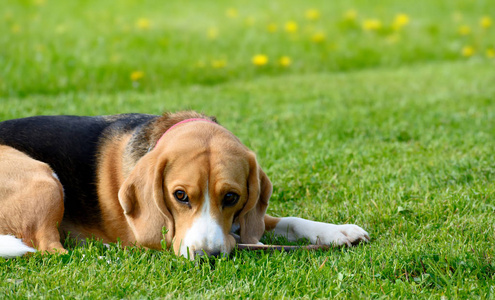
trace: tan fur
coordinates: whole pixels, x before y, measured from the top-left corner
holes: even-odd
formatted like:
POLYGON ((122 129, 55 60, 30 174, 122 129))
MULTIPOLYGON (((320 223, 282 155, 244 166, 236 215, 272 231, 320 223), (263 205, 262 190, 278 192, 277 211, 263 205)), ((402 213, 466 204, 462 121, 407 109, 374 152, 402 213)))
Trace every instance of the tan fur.
POLYGON ((165 205, 163 189, 162 188, 164 167, 167 163, 161 152, 156 151, 152 151, 139 160, 139 161, 129 176, 122 185, 118 195, 121 206, 121 213, 124 213, 134 237, 132 242, 136 242, 140 245, 151 248, 157 249, 161 248, 160 242, 162 238, 162 228, 164 227, 169 230, 168 235, 168 240, 170 241, 174 232, 173 220, 165 205))
POLYGON ((254 154, 251 154, 249 158, 250 167, 249 184, 249 192, 250 194, 249 201, 239 215, 240 235, 240 239, 242 243, 251 244, 256 244, 263 234, 265 230, 264 217, 272 191, 272 184, 266 175, 257 164, 254 154))
POLYGON ((41 251, 56 252, 65 252, 60 242, 60 237, 57 227, 61 223, 63 215, 63 191, 59 180, 54 177, 51 168, 46 164, 33 159, 19 151, 7 146, 0 146, 0 234, 10 234, 22 239, 24 243, 41 251))
POLYGON ((104 234, 103 240, 109 242, 117 240, 118 237, 123 241, 125 246, 135 239, 135 238, 127 223, 127 220, 122 212, 122 208, 118 200, 117 196, 121 186, 125 179, 123 170, 131 167, 125 166, 125 155, 124 157, 125 146, 132 135, 128 134, 115 141, 111 140, 108 144, 101 147, 102 150, 99 157, 100 172, 98 174, 97 190, 103 221, 102 227, 104 234))
POLYGON ((277 225, 280 222, 281 218, 274 217, 265 214, 264 218, 265 230, 268 231, 272 231, 277 225))

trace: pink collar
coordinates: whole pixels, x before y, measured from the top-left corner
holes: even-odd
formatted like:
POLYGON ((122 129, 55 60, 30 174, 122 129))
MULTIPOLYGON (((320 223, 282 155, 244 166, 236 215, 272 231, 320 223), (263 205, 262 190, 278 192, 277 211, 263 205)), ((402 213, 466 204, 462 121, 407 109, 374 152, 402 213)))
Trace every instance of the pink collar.
POLYGON ((162 138, 170 131, 175 127, 184 123, 186 123, 196 121, 203 121, 215 124, 219 124, 217 123, 207 119, 201 118, 192 118, 190 119, 186 119, 175 124, 168 129, 158 140, 155 145, 155 147, 156 147, 162 138))

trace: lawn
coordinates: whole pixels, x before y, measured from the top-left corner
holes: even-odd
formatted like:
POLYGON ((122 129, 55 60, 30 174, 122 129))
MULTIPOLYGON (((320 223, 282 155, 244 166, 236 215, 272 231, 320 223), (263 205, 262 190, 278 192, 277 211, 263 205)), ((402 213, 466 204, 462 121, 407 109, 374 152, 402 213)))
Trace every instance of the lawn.
MULTIPOLYGON (((256 152, 261 165, 275 186, 267 213, 277 216, 296 216, 326 222, 360 224, 373 238, 369 244, 323 251, 280 253, 234 251, 230 258, 217 259, 213 264, 192 262, 166 251, 148 251, 137 248, 122 249, 115 245, 107 248, 97 241, 89 241, 85 247, 75 247, 67 240, 68 255, 41 255, 0 261, 0 297, 12 298, 276 298, 495 298, 495 11, 490 0, 346 1, 165 1, 6 1, 0 8, 0 120, 43 114, 95 115, 134 112, 159 114, 167 110, 195 109, 218 117, 219 121, 256 152)), ((265 243, 284 242, 267 236, 265 243)))

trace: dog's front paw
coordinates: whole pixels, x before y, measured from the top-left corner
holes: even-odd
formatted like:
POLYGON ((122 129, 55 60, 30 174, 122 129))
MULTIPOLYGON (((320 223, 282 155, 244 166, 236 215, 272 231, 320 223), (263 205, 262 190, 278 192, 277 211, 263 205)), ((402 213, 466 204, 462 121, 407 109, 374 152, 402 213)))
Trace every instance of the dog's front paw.
POLYGON ((353 224, 337 225, 300 219, 296 219, 294 223, 295 234, 300 238, 302 237, 309 239, 311 243, 315 244, 339 246, 346 245, 350 246, 355 245, 361 242, 366 242, 370 240, 369 234, 365 230, 358 226, 353 224))
POLYGON ((317 236, 316 243, 319 244, 330 245, 334 245, 338 246, 345 245, 350 246, 359 244, 361 242, 368 242, 370 239, 369 234, 365 230, 358 226, 353 224, 339 225, 328 224, 324 224, 326 228, 323 230, 326 232, 322 232, 317 236))
POLYGON ((289 241, 295 241, 302 238, 308 239, 313 244, 336 246, 346 245, 351 246, 362 242, 366 242, 370 240, 369 234, 365 230, 358 226, 353 224, 339 225, 312 221, 295 217, 287 217, 281 219, 281 220, 274 229, 275 234, 287 237, 289 241))

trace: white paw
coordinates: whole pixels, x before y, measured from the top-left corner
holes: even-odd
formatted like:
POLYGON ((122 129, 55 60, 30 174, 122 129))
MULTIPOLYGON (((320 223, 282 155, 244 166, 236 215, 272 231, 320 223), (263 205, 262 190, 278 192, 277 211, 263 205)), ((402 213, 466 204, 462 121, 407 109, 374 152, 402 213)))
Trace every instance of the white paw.
POLYGON ((338 246, 345 245, 349 246, 355 245, 361 242, 366 242, 370 240, 369 234, 365 230, 358 226, 353 224, 339 225, 326 224, 322 223, 322 225, 328 225, 326 226, 321 226, 321 230, 316 238, 316 243, 319 244, 330 245, 334 245, 338 246))
POLYGON ((369 234, 365 230, 358 226, 353 224, 337 225, 319 222, 311 221, 299 218, 292 217, 283 218, 275 228, 275 234, 279 234, 287 237, 290 241, 294 241, 298 239, 305 238, 309 240, 312 244, 329 245, 334 245, 338 246, 345 245, 351 246, 362 242, 366 242, 370 240, 369 234))

